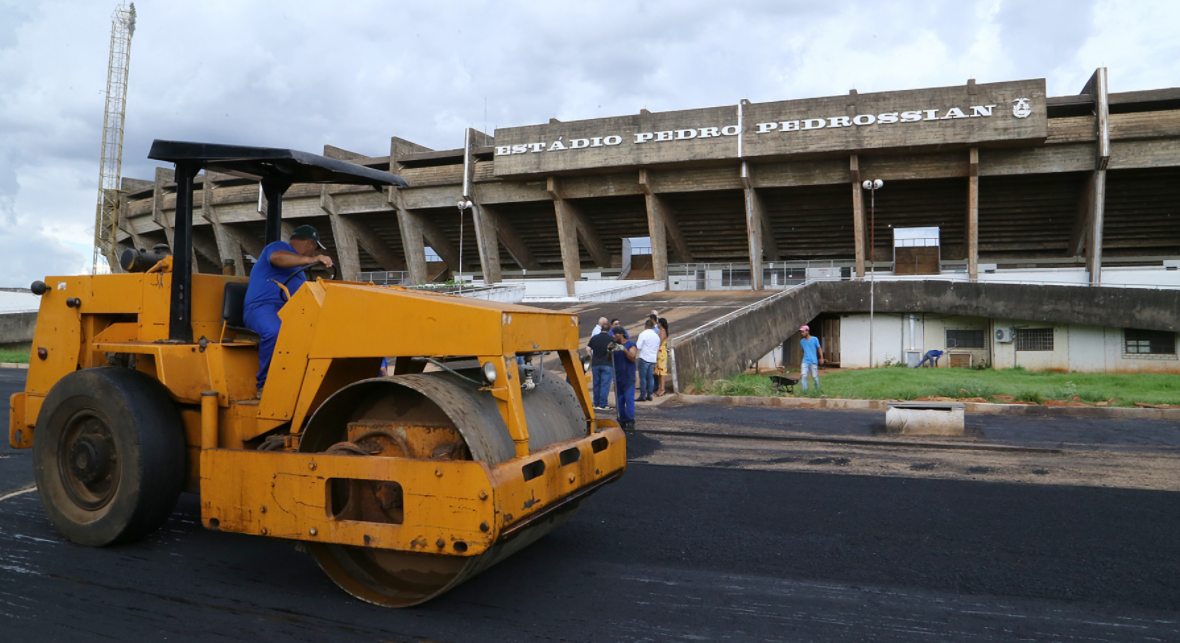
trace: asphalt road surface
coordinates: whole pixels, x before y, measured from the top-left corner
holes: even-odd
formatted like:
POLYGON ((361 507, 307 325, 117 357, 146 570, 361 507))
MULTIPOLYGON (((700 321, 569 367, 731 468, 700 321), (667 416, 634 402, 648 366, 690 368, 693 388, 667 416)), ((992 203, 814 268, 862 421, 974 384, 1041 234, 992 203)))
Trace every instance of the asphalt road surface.
MULTIPOLYGON (((1180 499, 1175 492, 1084 487, 633 464, 621 481, 596 494, 571 523, 450 593, 416 609, 390 610, 361 603, 336 588, 308 557, 285 542, 203 530, 195 497, 184 496, 166 527, 140 543, 94 550, 66 543, 47 523, 35 491, 0 499, 0 640, 27 641, 356 641, 1014 641, 1180 641, 1180 499)), ((0 456, 0 493, 32 482, 28 455, 5 450, 0 456)), ((8 395, 24 377, 0 372, 0 394, 8 395)), ((656 441, 636 435, 635 448, 658 449, 656 441)))

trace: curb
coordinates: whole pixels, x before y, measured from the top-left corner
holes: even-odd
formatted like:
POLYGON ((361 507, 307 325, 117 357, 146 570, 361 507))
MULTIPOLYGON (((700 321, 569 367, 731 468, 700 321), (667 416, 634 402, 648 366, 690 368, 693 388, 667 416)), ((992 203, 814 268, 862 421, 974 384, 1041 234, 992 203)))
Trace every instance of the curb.
MULTIPOLYGON (((1164 409, 1113 407, 1052 407, 1037 405, 965 402, 965 412, 970 413, 1020 415, 1042 415, 1072 417, 1143 419, 1180 420, 1180 409, 1164 409)), ((851 410, 886 410, 890 401, 828 398, 802 398, 739 396, 722 396, 677 394, 675 399, 682 403, 794 408, 838 409, 851 410)))
POLYGON ((659 406, 671 400, 680 398, 677 394, 671 393, 666 393, 665 395, 655 398, 650 402, 636 402, 637 409, 641 403, 645 409, 659 406))
POLYGON ((26 370, 30 367, 27 363, 0 363, 0 369, 22 369, 26 370))

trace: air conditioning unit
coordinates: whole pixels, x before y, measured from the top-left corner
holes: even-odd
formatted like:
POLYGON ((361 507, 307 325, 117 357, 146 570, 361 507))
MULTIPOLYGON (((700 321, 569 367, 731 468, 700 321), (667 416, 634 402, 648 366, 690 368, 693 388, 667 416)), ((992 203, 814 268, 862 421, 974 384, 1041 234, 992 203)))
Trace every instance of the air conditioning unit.
POLYGON ((1009 327, 996 327, 994 335, 996 343, 1009 343, 1013 342, 1013 329, 1009 327))

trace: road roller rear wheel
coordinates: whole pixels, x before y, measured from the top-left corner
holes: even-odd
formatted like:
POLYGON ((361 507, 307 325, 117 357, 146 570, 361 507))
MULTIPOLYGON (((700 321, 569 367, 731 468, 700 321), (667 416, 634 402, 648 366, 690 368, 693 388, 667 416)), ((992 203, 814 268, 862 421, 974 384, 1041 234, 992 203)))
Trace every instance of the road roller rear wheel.
POLYGON ((136 540, 160 526, 171 513, 183 485, 185 469, 184 441, 180 418, 163 387, 155 380, 134 370, 106 367, 76 371, 65 376, 51 389, 38 415, 33 444, 34 474, 45 511, 56 528, 70 541, 89 546, 103 546, 136 540))
MULTIPOLYGON (((418 459, 481 460, 492 466, 511 456, 511 440, 489 393, 478 391, 479 386, 449 372, 398 376, 364 381, 339 390, 318 409, 305 430, 299 450, 362 457, 405 457, 418 459)), ((409 552, 311 542, 308 546, 323 570, 344 590, 360 599, 383 606, 404 607, 421 603, 445 592, 572 518, 580 503, 572 503, 564 510, 517 533, 509 542, 498 542, 479 556, 460 556, 461 551, 447 552, 445 542, 438 553, 409 552)), ((335 482, 330 492, 337 519, 399 524, 404 516, 401 488, 396 481, 377 482, 352 480, 335 482)), ((554 413, 544 414, 550 434, 549 443, 581 436, 585 430, 578 412, 571 409, 561 419, 554 413)), ((565 381, 548 383, 549 390, 529 392, 537 408, 577 405, 565 381)))

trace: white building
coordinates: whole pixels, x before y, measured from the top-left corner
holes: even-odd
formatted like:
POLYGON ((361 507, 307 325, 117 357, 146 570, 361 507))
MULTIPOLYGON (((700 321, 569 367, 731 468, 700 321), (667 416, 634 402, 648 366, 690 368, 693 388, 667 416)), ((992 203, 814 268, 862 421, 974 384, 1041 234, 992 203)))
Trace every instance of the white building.
POLYGON ((871 320, 868 314, 839 315, 838 362, 843 368, 865 368, 901 362, 916 365, 928 350, 946 351, 939 361, 939 367, 993 367, 999 369, 1021 367, 1031 370, 1056 370, 1076 372, 1157 372, 1180 373, 1180 357, 1177 353, 1176 333, 1104 327, 918 313, 914 314, 876 314, 871 320), (872 339, 872 352, 870 357, 870 335, 872 339))

